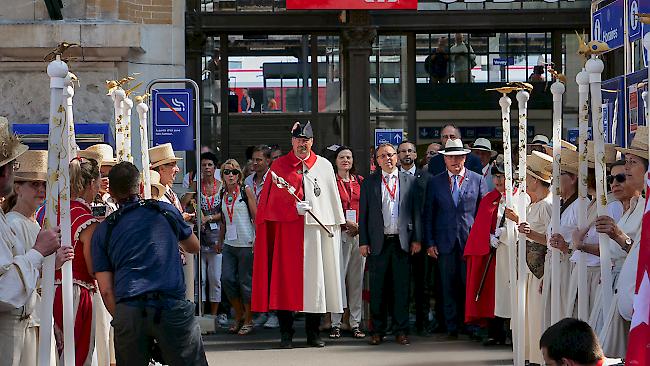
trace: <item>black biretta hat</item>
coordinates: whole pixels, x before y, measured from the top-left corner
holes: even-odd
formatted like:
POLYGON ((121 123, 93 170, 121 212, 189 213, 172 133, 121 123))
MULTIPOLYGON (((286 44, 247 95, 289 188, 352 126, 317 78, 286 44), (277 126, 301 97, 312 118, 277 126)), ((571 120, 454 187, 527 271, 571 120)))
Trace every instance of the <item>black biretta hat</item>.
POLYGON ((313 130, 310 121, 307 122, 307 123, 303 125, 299 122, 295 123, 292 129, 292 137, 297 138, 306 138, 308 139, 313 138, 313 130))

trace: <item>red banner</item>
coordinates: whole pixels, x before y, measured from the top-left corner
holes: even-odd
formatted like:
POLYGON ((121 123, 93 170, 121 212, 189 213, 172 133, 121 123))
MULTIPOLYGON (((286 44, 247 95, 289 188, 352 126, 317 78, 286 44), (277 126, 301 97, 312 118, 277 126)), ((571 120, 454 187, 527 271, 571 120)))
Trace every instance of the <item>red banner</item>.
POLYGON ((286 0, 286 7, 290 10, 417 10, 417 0, 286 0))

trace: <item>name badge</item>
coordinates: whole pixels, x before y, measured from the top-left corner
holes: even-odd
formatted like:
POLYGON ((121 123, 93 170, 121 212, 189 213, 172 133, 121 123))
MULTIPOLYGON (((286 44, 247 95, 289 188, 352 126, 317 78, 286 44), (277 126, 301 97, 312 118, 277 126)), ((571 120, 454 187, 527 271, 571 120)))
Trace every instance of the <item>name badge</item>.
POLYGON ((352 210, 350 209, 345 211, 345 217, 346 221, 354 222, 355 223, 357 222, 356 215, 356 210, 352 210))
POLYGON ((209 227, 211 231, 215 231, 218 230, 218 224, 216 223, 209 223, 209 227))
POLYGON ((226 240, 233 241, 233 240, 237 240, 237 230, 236 225, 235 225, 227 220, 226 233, 226 240))

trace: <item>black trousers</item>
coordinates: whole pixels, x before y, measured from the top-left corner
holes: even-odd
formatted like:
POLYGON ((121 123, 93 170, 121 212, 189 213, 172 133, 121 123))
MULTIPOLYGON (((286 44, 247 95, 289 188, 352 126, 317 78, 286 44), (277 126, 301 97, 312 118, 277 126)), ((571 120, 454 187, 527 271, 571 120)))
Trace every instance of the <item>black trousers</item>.
POLYGON ((417 331, 421 331, 428 326, 428 315, 430 307, 430 301, 432 289, 431 273, 432 269, 432 259, 427 255, 426 250, 423 250, 411 257, 412 262, 411 265, 413 285, 413 298, 416 318, 415 327, 417 331))
POLYGON ((409 254, 402 250, 397 236, 386 236, 383 248, 381 252, 368 258, 370 282, 370 309, 373 333, 383 336, 387 330, 387 315, 390 301, 392 310, 393 330, 396 335, 409 333, 409 293, 410 273, 409 254), (394 290, 388 293, 389 288, 394 290))
MULTIPOLYGON (((319 328, 321 320, 322 314, 316 313, 305 313, 305 327, 308 340, 309 339, 313 339, 319 336, 319 328)), ((293 326, 294 320, 294 311, 278 310, 276 312, 279 322, 281 334, 288 334, 293 335, 295 331, 293 326)))

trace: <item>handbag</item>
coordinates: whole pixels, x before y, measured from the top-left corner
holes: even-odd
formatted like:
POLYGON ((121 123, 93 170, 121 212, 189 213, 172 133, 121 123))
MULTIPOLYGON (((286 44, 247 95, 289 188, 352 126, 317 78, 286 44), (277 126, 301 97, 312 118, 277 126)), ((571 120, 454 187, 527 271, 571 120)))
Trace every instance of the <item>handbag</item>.
POLYGON ((536 278, 541 279, 544 274, 544 266, 547 249, 546 245, 540 244, 532 241, 526 240, 526 262, 530 270, 536 278))

